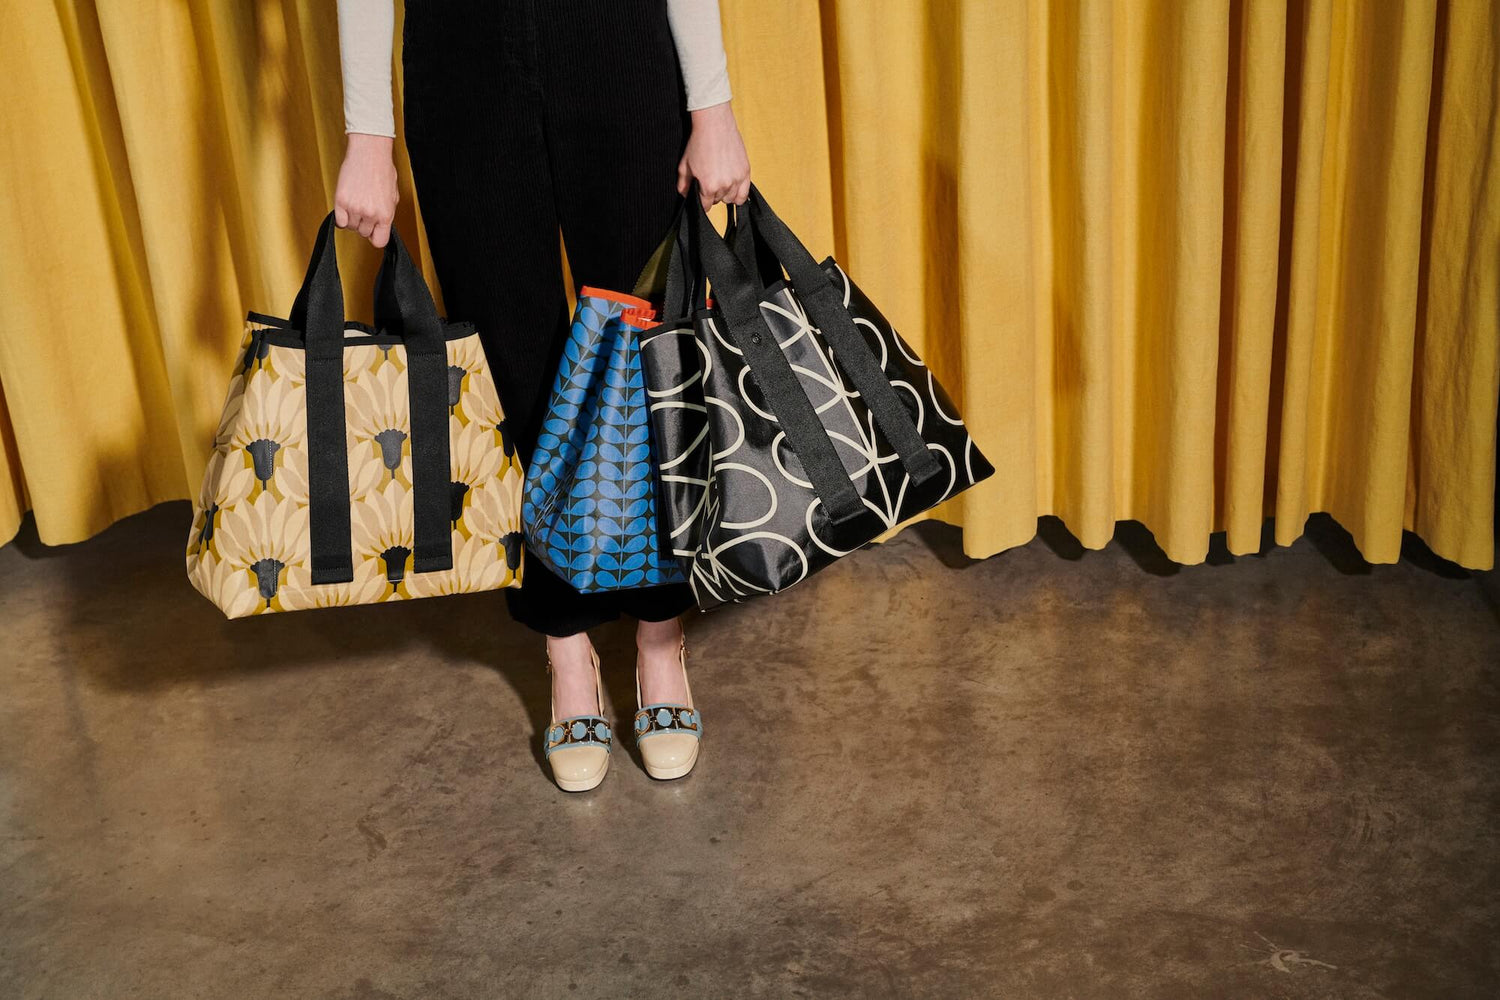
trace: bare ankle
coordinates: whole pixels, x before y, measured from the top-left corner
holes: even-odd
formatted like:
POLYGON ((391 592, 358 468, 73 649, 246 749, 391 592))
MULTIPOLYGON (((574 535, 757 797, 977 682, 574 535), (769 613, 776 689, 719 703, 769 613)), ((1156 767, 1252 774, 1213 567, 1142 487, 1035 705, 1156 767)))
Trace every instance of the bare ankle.
POLYGON ((548 636, 546 642, 548 661, 555 667, 577 666, 591 663, 592 645, 585 631, 564 637, 548 636))
POLYGON ((670 650, 674 653, 683 640, 683 633, 680 621, 677 617, 658 622, 638 621, 636 641, 638 650, 643 653, 651 653, 670 650))

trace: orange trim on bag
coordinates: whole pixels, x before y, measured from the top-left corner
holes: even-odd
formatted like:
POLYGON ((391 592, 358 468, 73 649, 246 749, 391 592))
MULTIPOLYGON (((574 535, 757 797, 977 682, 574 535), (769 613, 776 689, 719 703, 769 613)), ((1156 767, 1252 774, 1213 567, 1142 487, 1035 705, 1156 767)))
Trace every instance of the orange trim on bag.
POLYGON ((600 289, 589 286, 583 286, 580 290, 580 295, 613 301, 629 307, 634 307, 639 310, 650 311, 654 315, 653 307, 649 301, 630 294, 600 289))
POLYGON ((660 322, 654 318, 654 310, 648 310, 644 312, 633 310, 625 310, 619 317, 622 322, 643 331, 659 326, 660 322))

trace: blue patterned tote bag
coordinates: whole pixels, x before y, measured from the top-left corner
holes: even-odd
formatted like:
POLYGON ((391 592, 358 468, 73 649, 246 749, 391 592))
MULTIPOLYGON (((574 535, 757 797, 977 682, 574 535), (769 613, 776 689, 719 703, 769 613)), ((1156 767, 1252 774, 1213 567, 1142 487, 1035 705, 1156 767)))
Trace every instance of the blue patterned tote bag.
POLYGON ((584 286, 579 295, 570 332, 556 376, 549 408, 525 479, 522 508, 523 527, 531 554, 580 592, 600 592, 686 582, 681 568, 659 540, 648 403, 638 347, 638 334, 656 325, 652 307, 645 298, 584 286))

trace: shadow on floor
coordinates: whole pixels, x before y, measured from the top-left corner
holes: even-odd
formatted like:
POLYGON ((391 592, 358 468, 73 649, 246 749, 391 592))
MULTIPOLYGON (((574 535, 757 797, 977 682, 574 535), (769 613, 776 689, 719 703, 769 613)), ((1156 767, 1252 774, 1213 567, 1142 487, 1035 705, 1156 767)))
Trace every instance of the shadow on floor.
MULTIPOLYGON (((1313 513, 1304 526, 1303 536, 1329 565, 1343 575, 1362 576, 1373 570, 1355 545, 1352 535, 1327 513, 1313 513)), ((1171 577, 1180 572, 1184 564, 1173 561, 1157 543, 1151 531, 1138 520, 1119 520, 1110 544, 1119 546, 1142 572, 1157 577, 1171 577)), ((930 519, 907 528, 949 569, 963 569, 980 561, 964 554, 961 528, 930 519)), ((1435 554, 1417 535, 1404 531, 1401 550, 1401 561, 1443 579, 1469 579, 1476 574, 1435 554)), ((1036 534, 1031 544, 1038 541, 1056 556, 1067 561, 1082 561, 1090 552, 1058 517, 1048 515, 1038 518, 1036 534)), ((1236 555, 1229 550, 1225 531, 1211 533, 1205 565, 1226 567, 1244 558, 1263 558, 1276 548, 1273 518, 1264 520, 1258 551, 1236 555)))
MULTIPOLYGON (((93 683, 128 693, 221 682, 243 675, 322 669, 349 659, 398 659, 435 654, 439 662, 489 664, 508 682, 529 711, 534 734, 547 725, 549 683, 545 656, 534 633, 510 620, 499 592, 339 609, 331 614, 316 610, 230 621, 194 590, 186 575, 182 554, 192 513, 189 503, 178 500, 123 519, 87 542, 53 547, 40 542, 33 517, 28 514, 12 544, 25 560, 57 561, 66 580, 58 600, 66 605, 68 625, 58 631, 64 657, 93 683), (123 638, 155 629, 170 630, 170 641, 140 645, 123 638)), ((618 663, 633 660, 634 640, 624 623, 613 623, 594 633, 602 658, 618 663)), ((545 765, 537 739, 530 740, 539 769, 545 765)), ((617 703, 616 718, 627 707, 617 703)))

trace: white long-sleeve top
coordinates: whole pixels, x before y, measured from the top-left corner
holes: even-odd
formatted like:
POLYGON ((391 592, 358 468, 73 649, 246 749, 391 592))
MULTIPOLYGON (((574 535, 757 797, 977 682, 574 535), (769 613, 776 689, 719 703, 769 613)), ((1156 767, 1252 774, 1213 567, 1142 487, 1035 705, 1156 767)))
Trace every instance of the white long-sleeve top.
MULTIPOLYGON (((394 33, 394 0, 337 0, 346 132, 395 137, 391 73, 394 33)), ((731 100, 726 58, 723 46, 718 0, 667 0, 668 18, 686 90, 688 110, 698 110, 731 100)))

